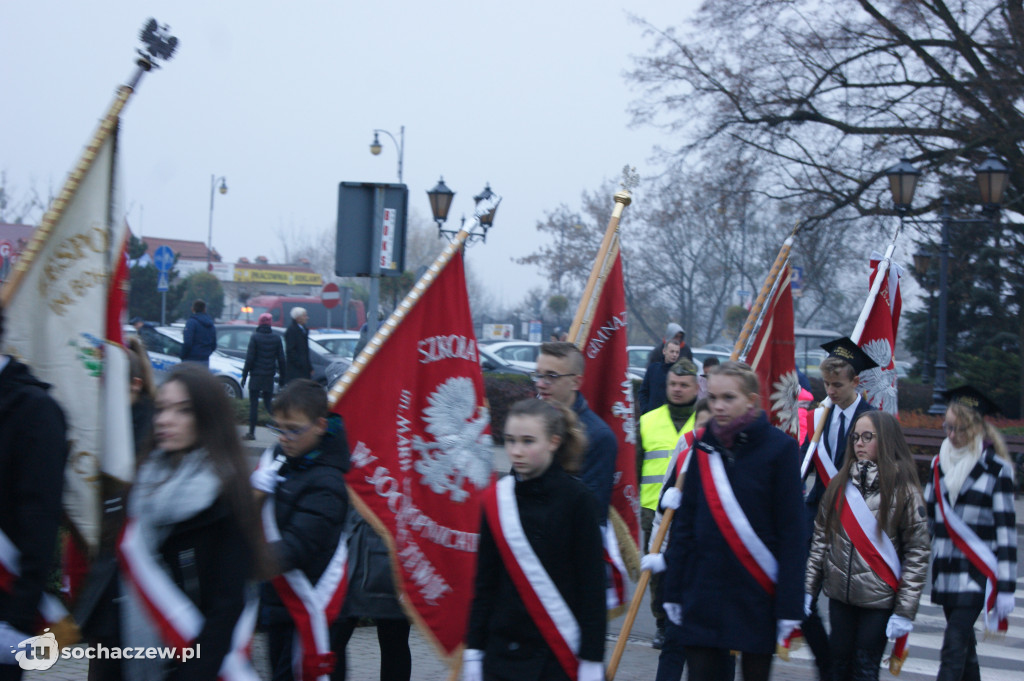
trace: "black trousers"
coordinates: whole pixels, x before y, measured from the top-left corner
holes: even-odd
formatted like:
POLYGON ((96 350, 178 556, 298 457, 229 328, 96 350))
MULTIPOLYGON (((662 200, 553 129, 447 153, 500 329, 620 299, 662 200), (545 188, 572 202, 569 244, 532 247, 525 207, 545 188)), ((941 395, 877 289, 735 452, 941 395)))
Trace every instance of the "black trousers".
POLYGON ((831 629, 830 643, 831 661, 831 672, 833 681, 878 681, 881 658, 884 653, 887 639, 885 633, 887 622, 893 611, 889 610, 863 608, 831 599, 829 605, 831 629))
POLYGON ((819 600, 816 596, 812 603, 811 614, 803 620, 801 627, 804 638, 814 657, 818 671, 819 681, 831 681, 831 657, 828 634, 825 629, 817 608, 819 600))
MULTIPOLYGON (((721 681, 727 678, 732 679, 735 661, 729 651, 724 649, 686 646, 685 650, 686 662, 689 667, 688 681, 721 681)), ((759 654, 743 652, 739 655, 743 681, 769 681, 773 654, 759 654)))
POLYGON ((272 415, 271 409, 273 389, 273 376, 268 377, 260 376, 252 376, 250 380, 249 389, 249 399, 250 403, 249 418, 249 432, 253 433, 256 426, 258 413, 258 404, 261 396, 262 396, 267 413, 272 415))
POLYGON ((947 625, 944 634, 940 657, 940 666, 936 681, 980 681, 980 670, 976 647, 977 643, 974 629, 974 625, 982 609, 980 601, 978 605, 959 607, 942 606, 947 625))
MULTIPOLYGON (((411 677, 411 654, 409 646, 410 624, 407 619, 374 619, 380 652, 380 681, 409 681, 411 677)), ((358 622, 358 618, 353 617, 340 620, 331 631, 331 648, 335 653, 337 659, 335 672, 332 676, 332 681, 346 681, 346 662, 345 649, 358 622)))

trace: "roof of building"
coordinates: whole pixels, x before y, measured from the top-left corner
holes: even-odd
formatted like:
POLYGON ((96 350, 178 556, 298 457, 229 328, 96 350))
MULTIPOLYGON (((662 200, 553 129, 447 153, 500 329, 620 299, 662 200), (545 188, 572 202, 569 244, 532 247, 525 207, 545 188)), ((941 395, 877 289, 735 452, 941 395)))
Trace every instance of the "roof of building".
MULTIPOLYGON (((162 246, 167 246, 182 259, 207 261, 208 251, 206 244, 202 242, 149 236, 138 237, 147 244, 147 253, 152 257, 156 249, 162 246)), ((221 262, 221 255, 213 248, 212 255, 212 261, 221 262)))

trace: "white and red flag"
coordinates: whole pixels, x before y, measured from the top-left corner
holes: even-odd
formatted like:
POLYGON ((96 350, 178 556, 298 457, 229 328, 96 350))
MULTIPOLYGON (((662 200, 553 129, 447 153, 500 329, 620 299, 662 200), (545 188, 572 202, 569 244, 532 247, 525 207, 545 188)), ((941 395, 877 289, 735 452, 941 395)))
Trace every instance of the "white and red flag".
POLYGON ((494 479, 489 416, 468 299, 462 257, 454 242, 428 271, 332 391, 333 411, 344 417, 351 453, 351 469, 346 478, 355 505, 390 546, 395 584, 407 613, 450 663, 464 637, 472 598, 481 516, 481 495, 494 479))
MULTIPOLYGON (((884 278, 874 300, 858 343, 861 348, 879 367, 860 373, 860 380, 867 399, 874 407, 894 415, 898 413, 897 375, 894 365, 894 354, 902 304, 900 280, 904 270, 893 261, 881 274, 884 278)), ((885 262, 884 257, 876 252, 871 255, 869 288, 879 274, 880 263, 885 262)))
MULTIPOLYGON (((596 294, 597 299, 587 337, 581 346, 586 363, 585 376, 580 390, 592 411, 609 425, 616 437, 618 449, 610 507, 616 512, 608 517, 613 526, 623 525, 634 546, 639 546, 639 501, 636 465, 636 426, 632 380, 628 371, 627 320, 621 253, 616 250, 615 257, 603 286, 596 294)), ((621 528, 616 527, 617 534, 622 534, 621 528)))
POLYGON ((762 406, 769 415, 770 422, 795 437, 799 434, 798 396, 801 390, 795 364, 794 319, 791 285, 791 270, 787 262, 779 274, 770 298, 765 305, 760 325, 753 342, 749 347, 745 361, 756 371, 762 390, 762 406))

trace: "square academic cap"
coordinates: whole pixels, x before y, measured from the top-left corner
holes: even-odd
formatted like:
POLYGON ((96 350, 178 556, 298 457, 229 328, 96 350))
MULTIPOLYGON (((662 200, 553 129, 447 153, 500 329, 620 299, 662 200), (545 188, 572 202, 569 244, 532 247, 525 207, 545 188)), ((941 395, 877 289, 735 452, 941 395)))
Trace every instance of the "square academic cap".
POLYGON ((829 353, 829 357, 834 357, 849 363, 857 374, 869 369, 878 367, 878 364, 872 360, 869 356, 848 337, 842 337, 819 346, 829 353))
POLYGON ((947 404, 958 403, 977 411, 983 416, 991 415, 1000 411, 996 404, 972 386, 962 386, 942 392, 947 404))

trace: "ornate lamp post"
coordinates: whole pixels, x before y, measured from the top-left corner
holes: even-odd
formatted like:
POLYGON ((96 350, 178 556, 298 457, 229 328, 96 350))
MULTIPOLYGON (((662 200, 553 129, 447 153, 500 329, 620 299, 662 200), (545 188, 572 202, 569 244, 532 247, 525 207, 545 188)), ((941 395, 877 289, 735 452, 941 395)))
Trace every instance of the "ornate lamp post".
MULTIPOLYGON (((939 224, 941 228, 939 282, 939 300, 936 359, 934 368, 933 403, 929 410, 929 414, 944 414, 946 409, 942 394, 946 389, 946 356, 949 258, 951 253, 950 231, 953 226, 995 222, 1000 218, 998 213, 1003 193, 1008 181, 1009 170, 994 154, 990 154, 976 170, 985 217, 953 219, 952 214, 952 205, 948 197, 943 199, 938 220, 915 220, 920 224, 939 224)), ((909 207, 919 173, 906 158, 887 172, 894 203, 902 215, 909 207), (905 191, 909 184, 909 194, 905 191)))
POLYGON ((400 126, 400 130, 399 141, 387 130, 379 129, 374 130, 374 138, 370 146, 370 152, 374 155, 380 155, 383 148, 379 140, 378 133, 383 133, 389 136, 397 148, 398 154, 397 176, 400 185, 403 181, 404 138, 404 126, 400 126))
POLYGON ((214 207, 215 191, 216 190, 223 195, 227 193, 228 189, 226 183, 226 179, 224 176, 218 177, 214 174, 211 179, 209 218, 208 235, 208 250, 207 257, 208 265, 207 270, 211 273, 213 269, 212 260, 212 231, 214 207), (216 187, 218 179, 220 183, 220 188, 216 187))
POLYGON ((931 381, 931 353, 930 349, 935 286, 933 277, 930 271, 933 254, 929 252, 914 253, 914 269, 920 284, 928 291, 929 298, 924 349, 924 364, 922 372, 922 382, 927 383, 931 381))
MULTIPOLYGON (((438 226, 439 234, 447 237, 450 241, 458 234, 459 230, 448 229, 444 228, 455 193, 444 183, 443 176, 434 188, 427 191, 433 217, 438 226)), ((487 212, 479 217, 479 232, 475 224, 466 240, 467 245, 475 240, 485 242, 488 230, 493 227, 494 220, 500 200, 487 183, 483 191, 472 198, 478 207, 482 202, 486 205, 494 204, 487 212)))

